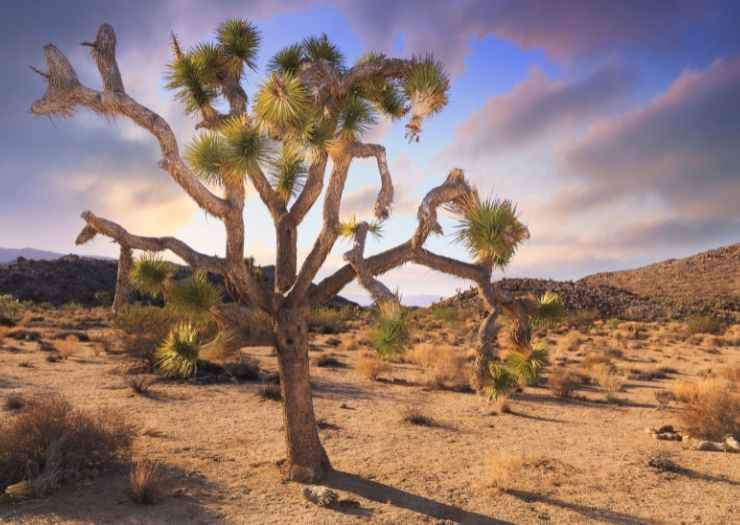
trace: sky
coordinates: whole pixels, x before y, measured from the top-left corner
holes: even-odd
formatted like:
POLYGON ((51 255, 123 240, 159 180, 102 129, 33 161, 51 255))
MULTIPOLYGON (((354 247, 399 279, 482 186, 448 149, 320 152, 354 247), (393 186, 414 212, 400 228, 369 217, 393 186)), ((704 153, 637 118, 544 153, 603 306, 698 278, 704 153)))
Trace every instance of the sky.
MULTIPOLYGON (((83 224, 78 214, 88 209, 142 235, 175 235, 203 253, 224 254, 223 225, 205 216, 158 166, 158 147, 150 135, 121 118, 108 120, 81 110, 70 119, 32 117, 29 106, 45 92, 44 82, 28 66, 44 67, 42 47, 51 41, 66 53, 84 84, 98 88, 101 80, 81 41, 92 40, 100 23, 111 23, 118 35, 118 60, 128 93, 169 120, 183 148, 195 136, 194 121, 164 87, 164 69, 170 58, 168 36, 174 30, 186 47, 211 38, 219 22, 231 17, 253 21, 263 34, 257 72, 247 75, 244 88, 252 96, 264 78, 264 66, 281 47, 324 32, 341 48, 350 63, 369 50, 404 57, 432 52, 445 66, 451 78, 450 102, 443 112, 426 121, 420 144, 407 144, 402 122, 380 122, 364 140, 384 144, 398 194, 382 239, 370 241, 368 254, 409 239, 415 227, 417 205, 428 190, 442 182, 451 168, 460 167, 482 194, 513 200, 532 234, 508 267, 494 276, 574 279, 596 272, 629 268, 740 241, 740 2, 705 0, 512 0, 404 1, 370 0, 134 1, 5 2, 0 7, 0 53, 5 70, 0 79, 0 113, 4 130, 0 148, 0 247, 30 247, 65 253, 115 256, 118 248, 104 237, 78 248, 73 241, 83 224)), ((409 264, 383 276, 384 282, 410 300, 448 295, 471 284, 409 264)), ((264 265, 275 262, 272 219, 252 191, 245 206, 246 254, 264 265)), ((373 160, 353 163, 342 209, 342 217, 370 218, 379 178, 373 160)), ((445 234, 428 240, 429 249, 467 260, 465 248, 453 242, 454 219, 442 217, 445 234)), ((299 256, 307 254, 320 229, 320 208, 317 204, 299 230, 299 256)), ((351 247, 339 240, 319 278, 343 266, 342 253, 351 247)), ((357 299, 365 294, 354 282, 344 293, 357 299)))

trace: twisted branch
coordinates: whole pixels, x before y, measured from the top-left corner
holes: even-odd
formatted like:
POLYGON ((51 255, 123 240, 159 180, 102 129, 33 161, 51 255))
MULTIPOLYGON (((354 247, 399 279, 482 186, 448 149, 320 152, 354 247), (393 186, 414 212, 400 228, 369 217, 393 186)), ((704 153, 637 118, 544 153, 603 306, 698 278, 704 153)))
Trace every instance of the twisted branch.
POLYGON ((387 219, 389 215, 394 193, 392 178, 387 165, 386 150, 383 146, 375 144, 354 143, 351 148, 352 155, 356 158, 376 157, 378 168, 381 179, 381 188, 376 199, 374 207, 374 212, 376 217, 381 220, 387 219))
POLYGON ((395 300, 395 296, 384 284, 374 277, 368 266, 364 257, 364 250, 369 227, 367 222, 361 222, 357 227, 354 238, 353 248, 344 254, 344 258, 352 267, 360 284, 370 293, 375 303, 380 304, 385 301, 390 300, 395 300))

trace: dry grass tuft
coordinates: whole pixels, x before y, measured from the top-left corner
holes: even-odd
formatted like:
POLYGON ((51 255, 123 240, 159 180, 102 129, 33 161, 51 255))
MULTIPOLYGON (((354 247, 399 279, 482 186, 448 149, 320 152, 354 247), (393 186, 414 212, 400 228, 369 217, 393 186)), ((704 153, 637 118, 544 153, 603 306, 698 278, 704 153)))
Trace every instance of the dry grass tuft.
POLYGON ((18 411, 26 407, 27 403, 25 399, 19 395, 15 394, 10 394, 12 395, 7 396, 4 402, 4 406, 5 410, 13 412, 18 411))
POLYGON ((676 399, 682 403, 679 414, 682 422, 688 433, 694 437, 718 441, 729 435, 740 437, 740 395, 732 389, 732 385, 728 381, 718 378, 710 378, 698 381, 677 381, 672 387, 672 391, 676 399))
POLYGON ((370 355, 364 354, 358 360, 356 366, 356 371, 363 377, 372 381, 377 381, 381 376, 389 373, 391 369, 390 365, 374 355, 370 355))
POLYGON ((139 395, 146 396, 150 395, 150 389, 154 382, 153 378, 143 375, 134 375, 126 377, 126 383, 131 389, 135 393, 139 395))
POLYGON ((411 407, 403 414, 402 421, 405 423, 417 426, 430 427, 442 426, 430 416, 426 415, 419 407, 411 407))
POLYGON ((79 351, 79 340, 76 336, 72 335, 68 335, 65 339, 61 340, 55 340, 53 343, 55 348, 57 352, 63 359, 67 359, 71 357, 79 351))
POLYGON ((593 379, 605 392, 607 401, 611 402, 615 402, 618 400, 616 394, 622 390, 624 383, 622 378, 613 367, 606 364, 597 364, 591 368, 590 373, 593 379))
POLYGON ((161 494, 161 490, 162 478, 159 472, 159 466, 154 462, 145 460, 132 463, 129 478, 129 494, 130 498, 134 503, 141 504, 154 504, 159 498, 161 494))
POLYGON ((123 451, 128 449, 133 435, 132 430, 119 415, 109 413, 89 414, 74 408, 65 398, 58 394, 52 394, 30 402, 26 410, 13 419, 0 420, 0 489, 21 482, 30 482, 31 495, 44 495, 52 491, 65 481, 79 477, 84 470, 113 460, 123 451))
POLYGON ((423 368, 427 384, 432 387, 459 390, 468 388, 470 375, 467 357, 461 350, 451 347, 422 343, 414 348, 409 354, 409 359, 423 368))
POLYGON ((314 365, 318 367, 325 368, 344 368, 346 365, 342 362, 335 356, 330 354, 324 354, 326 355, 321 355, 317 358, 313 360, 314 365))
POLYGON ((696 315, 698 316, 693 316, 687 319, 686 326, 686 332, 688 335, 701 334, 719 334, 722 328, 722 324, 720 320, 711 316, 703 315, 696 315))
POLYGON ((561 398, 569 398, 572 394, 581 384, 581 379, 579 375, 573 372, 560 368, 551 372, 548 378, 548 386, 555 396, 561 398))

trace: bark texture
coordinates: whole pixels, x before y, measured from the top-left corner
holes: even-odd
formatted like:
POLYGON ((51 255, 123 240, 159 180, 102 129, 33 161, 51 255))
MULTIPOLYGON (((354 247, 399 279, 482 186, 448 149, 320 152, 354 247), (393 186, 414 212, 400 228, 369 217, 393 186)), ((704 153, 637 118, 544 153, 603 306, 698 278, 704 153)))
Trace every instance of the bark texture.
POLYGON ((121 244, 117 272, 116 285, 112 308, 113 313, 118 313, 128 305, 129 301, 130 289, 129 276, 133 266, 132 248, 121 244))

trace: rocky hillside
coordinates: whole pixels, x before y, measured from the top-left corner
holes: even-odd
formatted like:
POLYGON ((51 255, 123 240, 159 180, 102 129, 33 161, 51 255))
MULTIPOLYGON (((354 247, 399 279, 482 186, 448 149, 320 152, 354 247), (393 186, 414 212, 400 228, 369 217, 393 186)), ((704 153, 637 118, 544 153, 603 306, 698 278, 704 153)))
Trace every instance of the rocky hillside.
MULTIPOLYGON (((655 320, 672 316, 670 310, 660 303, 640 296, 629 291, 605 285, 591 285, 580 282, 539 279, 513 278, 497 281, 495 285, 498 289, 512 293, 516 296, 531 294, 539 297, 547 291, 553 291, 559 294, 568 312, 582 312, 589 311, 604 319, 615 318, 638 320, 655 320)), ((476 289, 471 289, 436 304, 448 306, 482 308, 476 289)))
POLYGON ((607 285, 625 290, 664 304, 677 315, 684 315, 697 312, 712 311, 724 316, 740 315, 740 243, 703 252, 686 258, 668 260, 631 270, 600 273, 583 278, 578 283, 591 286, 607 285))
MULTIPOLYGON (((51 304, 57 306, 69 303, 76 303, 86 306, 100 306, 100 292, 107 292, 112 299, 115 287, 117 268, 117 261, 67 255, 54 260, 32 260, 21 257, 11 264, 0 264, 0 294, 10 294, 20 300, 51 304)), ((331 306, 345 306, 356 304, 337 295, 331 302, 331 306)), ((270 282, 273 277, 273 267, 262 267, 265 278, 270 282)), ((181 267, 176 274, 177 279, 188 276, 190 272, 186 267, 181 267)), ((219 276, 208 276, 214 284, 223 285, 223 279, 219 276)), ((142 299, 140 296, 133 299, 142 299)))

